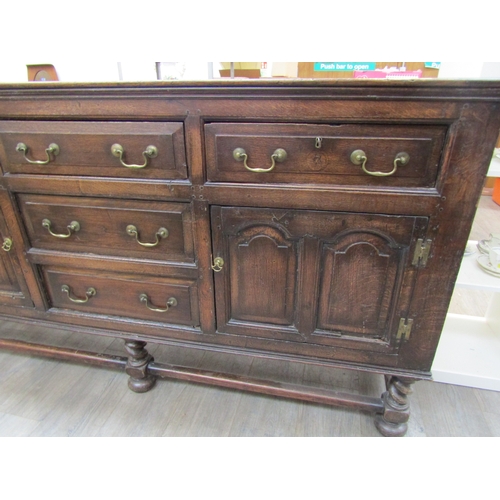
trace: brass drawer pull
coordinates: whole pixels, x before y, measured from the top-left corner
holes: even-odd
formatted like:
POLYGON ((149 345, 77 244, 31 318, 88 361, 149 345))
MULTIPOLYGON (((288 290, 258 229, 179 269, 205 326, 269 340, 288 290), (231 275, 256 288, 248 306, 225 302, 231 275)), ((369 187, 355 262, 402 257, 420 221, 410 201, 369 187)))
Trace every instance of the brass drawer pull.
POLYGON ((150 158, 154 158, 158 155, 158 151, 156 147, 151 145, 147 147, 145 151, 142 153, 145 160, 145 163, 141 165, 132 164, 128 164, 124 163, 123 158, 124 151, 123 147, 119 144, 113 144, 111 148, 111 152, 115 157, 119 158, 122 165, 128 168, 137 169, 141 169, 146 167, 150 158))
POLYGON ((275 150, 271 157, 272 163, 271 167, 266 169, 262 168, 252 168, 247 165, 248 156, 243 148, 236 148, 233 152, 233 157, 235 160, 240 162, 243 161, 246 169, 253 172, 264 173, 272 171, 275 168, 276 162, 282 162, 286 160, 287 154, 285 150, 280 148, 275 150))
POLYGON ((51 235, 57 238, 63 239, 68 238, 74 233, 72 232, 78 232, 80 229, 80 225, 77 221, 73 221, 67 226, 68 230, 68 234, 57 234, 52 232, 51 229, 51 221, 48 219, 43 219, 42 224, 43 227, 46 228, 51 235))
POLYGON ((4 237, 3 243, 1 248, 6 252, 8 252, 11 250, 13 243, 12 239, 7 237, 5 239, 4 237))
POLYGON ((152 307, 148 304, 149 298, 147 294, 144 293, 139 295, 139 298, 140 302, 144 302, 147 308, 152 311, 157 312, 166 312, 172 307, 178 306, 177 305, 177 300, 173 297, 172 297, 167 300, 166 307, 164 309, 152 307))
POLYGON ((92 287, 89 287, 86 292, 86 298, 84 299, 72 298, 70 294, 70 287, 67 285, 62 285, 61 291, 67 294, 70 301, 74 302, 75 303, 84 303, 88 302, 89 298, 90 298, 96 295, 96 289, 92 287))
POLYGON ((16 147, 16 151, 22 153, 26 161, 31 164, 42 165, 48 164, 52 160, 51 155, 54 157, 60 153, 60 149, 58 145, 54 143, 50 144, 48 148, 45 151, 47 155, 47 160, 31 160, 26 156, 29 149, 24 143, 18 143, 16 147))
POLYGON ((137 242, 141 245, 145 247, 154 247, 158 245, 161 239, 168 237, 169 233, 167 229, 162 227, 157 231, 155 235, 157 240, 153 243, 144 243, 139 241, 138 232, 136 226, 132 225, 127 225, 126 230, 127 234, 135 238, 137 242))
POLYGON ((364 172, 370 175, 379 177, 383 177, 393 175, 396 171, 398 167, 398 161, 402 167, 410 161, 410 157, 407 153, 403 152, 397 154, 394 160, 394 167, 392 171, 388 172, 373 171, 369 171, 366 169, 367 157, 363 150, 355 150, 350 157, 351 162, 355 165, 361 165, 364 172))

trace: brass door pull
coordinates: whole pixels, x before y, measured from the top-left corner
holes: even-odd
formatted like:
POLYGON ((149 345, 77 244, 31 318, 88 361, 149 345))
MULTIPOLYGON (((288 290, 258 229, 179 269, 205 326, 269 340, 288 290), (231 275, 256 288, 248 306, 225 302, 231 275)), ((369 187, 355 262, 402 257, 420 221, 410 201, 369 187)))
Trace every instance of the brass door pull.
POLYGON ((266 169, 262 168, 252 168, 247 165, 248 156, 243 148, 236 148, 233 152, 233 158, 237 161, 241 162, 242 160, 244 163, 244 167, 248 170, 253 172, 264 173, 272 171, 275 167, 277 161, 280 163, 286 160, 287 154, 285 150, 280 148, 275 150, 271 157, 272 162, 271 167, 266 169))
POLYGON ((397 171, 398 165, 398 161, 402 167, 410 161, 410 157, 407 153, 403 152, 397 154, 394 160, 394 166, 392 171, 388 172, 374 171, 370 171, 366 169, 367 157, 363 150, 355 150, 350 157, 351 162, 355 165, 361 165, 364 172, 370 175, 379 177, 383 177, 393 175, 397 171))
POLYGON ((63 239, 68 238, 74 233, 72 232, 78 232, 80 229, 80 225, 77 221, 73 221, 67 226, 68 232, 67 234, 57 234, 52 232, 51 229, 51 221, 48 219, 43 219, 42 224, 43 227, 46 228, 51 235, 57 238, 63 239))
POLYGON ((42 165, 48 164, 49 162, 53 160, 51 156, 55 157, 60 153, 60 149, 58 145, 54 143, 50 144, 48 148, 45 151, 47 155, 47 160, 31 160, 27 157, 27 153, 29 149, 24 143, 18 143, 16 147, 16 151, 22 153, 26 161, 31 164, 42 165))
POLYGON ((116 157, 120 159, 120 163, 124 166, 128 168, 137 169, 141 169, 146 167, 150 158, 154 158, 158 155, 158 151, 156 147, 151 145, 147 147, 145 151, 142 153, 145 160, 144 164, 140 165, 134 164, 126 164, 123 160, 124 148, 119 144, 113 144, 111 148, 111 153, 116 157))
POLYGON ((219 257, 216 257, 213 262, 212 268, 214 272, 219 272, 221 271, 224 264, 224 262, 223 258, 219 257))
POLYGON ((5 239, 4 237, 3 243, 1 248, 6 252, 8 252, 11 250, 13 243, 12 239, 7 237, 5 239))
POLYGON ((137 242, 141 245, 145 247, 154 247, 158 245, 161 239, 168 237, 169 233, 167 229, 162 227, 155 233, 156 239, 155 243, 144 243, 139 240, 138 233, 136 226, 132 225, 127 225, 126 230, 127 234, 135 238, 137 242))
POLYGON ((157 312, 167 312, 171 307, 175 307, 177 305, 177 301, 178 300, 173 297, 172 297, 168 299, 166 304, 166 308, 162 309, 161 308, 151 307, 148 302, 149 302, 149 298, 147 294, 143 293, 138 296, 140 297, 139 298, 140 302, 144 302, 147 308, 152 311, 157 312))
POLYGON ((67 294, 70 301, 74 302, 75 303, 84 303, 88 302, 89 298, 96 295, 96 289, 92 287, 89 287, 86 292, 86 298, 84 299, 72 298, 70 294, 71 293, 70 288, 68 285, 62 285, 61 291, 67 294))

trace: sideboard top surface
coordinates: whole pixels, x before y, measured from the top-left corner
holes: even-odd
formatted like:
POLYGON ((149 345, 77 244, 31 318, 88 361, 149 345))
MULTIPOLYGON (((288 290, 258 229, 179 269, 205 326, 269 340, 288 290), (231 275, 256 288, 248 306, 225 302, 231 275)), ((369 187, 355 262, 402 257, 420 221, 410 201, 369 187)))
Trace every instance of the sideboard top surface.
POLYGON ((167 94, 185 93, 196 95, 207 93, 235 92, 240 93, 283 93, 290 95, 297 92, 306 94, 312 91, 322 94, 362 93, 369 97, 375 97, 379 94, 413 95, 420 94, 424 96, 449 98, 478 97, 500 99, 500 80, 457 80, 435 79, 395 80, 369 79, 295 79, 218 79, 202 81, 157 81, 135 82, 42 82, 16 83, 0 83, 0 97, 36 93, 65 93, 80 92, 107 93, 116 91, 136 93, 136 91, 167 94), (370 89, 376 94, 366 94, 370 89))

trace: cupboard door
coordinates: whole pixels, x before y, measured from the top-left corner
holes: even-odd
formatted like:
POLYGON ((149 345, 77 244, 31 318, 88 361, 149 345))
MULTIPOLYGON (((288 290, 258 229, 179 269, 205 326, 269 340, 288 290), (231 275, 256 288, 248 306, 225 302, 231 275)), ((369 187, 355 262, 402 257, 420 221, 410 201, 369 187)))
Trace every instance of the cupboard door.
POLYGON ((347 339, 352 344, 365 345, 371 343, 374 348, 382 348, 390 344, 401 317, 405 317, 411 293, 414 270, 404 267, 408 262, 408 249, 395 244, 386 235, 369 232, 363 227, 356 231, 340 234, 332 241, 321 243, 321 276, 318 297, 317 317, 313 337, 323 337, 322 343, 331 344, 333 339, 338 338, 337 346, 347 339))
POLYGON ((13 235, 8 226, 4 214, 4 207, 10 205, 8 194, 5 192, 0 193, 0 304, 4 305, 33 307, 33 303, 31 300, 28 289, 24 280, 22 271, 19 264, 18 257, 22 249, 23 242, 13 237, 13 235))
POLYGON ((306 344, 315 344, 393 353, 398 348, 397 331, 400 319, 407 316, 418 266, 411 263, 418 239, 425 236, 427 218, 420 217, 246 208, 212 207, 213 236, 213 256, 225 260, 221 270, 215 273, 217 328, 219 333, 249 336, 306 344))
POLYGON ((216 274, 216 311, 219 332, 235 333, 286 339, 289 336, 298 336, 296 325, 296 314, 297 260, 299 239, 291 237, 276 224, 266 219, 267 210, 230 209, 218 207, 212 207, 214 243, 214 256, 222 256, 224 260, 223 270, 216 274))

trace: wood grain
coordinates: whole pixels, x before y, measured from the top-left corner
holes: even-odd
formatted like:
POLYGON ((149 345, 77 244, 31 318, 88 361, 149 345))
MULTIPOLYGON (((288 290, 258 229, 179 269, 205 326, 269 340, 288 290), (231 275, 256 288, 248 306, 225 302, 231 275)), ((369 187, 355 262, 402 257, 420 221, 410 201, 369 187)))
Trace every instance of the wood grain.
POLYGON ((29 123, 10 121, 0 124, 0 159, 4 173, 25 173, 63 175, 126 177, 153 179, 186 179, 187 173, 182 123, 149 123, 132 124, 128 123, 48 122, 29 123), (148 159, 146 167, 138 169, 124 167, 118 158, 111 153, 111 148, 116 143, 120 143, 124 151, 122 161, 128 165, 144 165, 146 160, 142 153, 152 144, 159 151, 156 157, 148 159), (52 155, 51 160, 47 165, 38 165, 28 162, 25 157, 32 161, 47 160, 45 151, 51 143, 57 144, 61 150, 56 156, 52 155), (18 143, 25 143, 29 149, 25 156, 16 150, 18 143))
MULTIPOLYGON (((26 331, 36 322, 66 331, 57 337, 21 332, 25 340, 64 343, 71 332, 82 336, 109 336, 139 350, 128 361, 128 374, 138 380, 147 379, 149 369, 185 380, 224 385, 224 393, 210 392, 231 406, 224 435, 311 433, 301 420, 307 402, 276 409, 274 396, 296 396, 306 400, 380 411, 381 395, 365 396, 362 383, 345 392, 328 386, 302 391, 302 361, 323 368, 349 369, 407 379, 428 378, 460 263, 500 125, 500 86, 498 82, 399 81, 356 81, 338 78, 280 81, 90 84, 0 85, 1 236, 13 235, 13 253, 3 257, 4 300, 0 300, 0 314, 23 320, 26 331), (286 378, 262 384, 252 373, 258 363, 244 366, 245 374, 225 373, 232 363, 221 360, 220 372, 213 368, 197 369, 198 357, 191 369, 142 359, 144 342, 231 356, 252 356, 291 365, 280 372, 286 378), (267 176, 244 169, 232 156, 235 146, 246 148, 250 165, 267 165, 276 147, 285 147, 290 157, 267 176), (396 153, 406 150, 412 159, 389 176, 371 176, 349 160, 352 148, 366 149, 368 170, 389 173, 396 153), (50 238, 37 221, 42 216, 50 218, 58 234, 65 230, 69 220, 81 220, 83 230, 63 246, 50 238), (142 241, 148 241, 165 222, 172 234, 149 253, 123 231, 123 224, 136 224, 142 241), (142 169, 126 169, 110 152, 113 143, 124 145, 124 161, 139 164, 146 145, 157 144, 159 154, 142 169), (249 405, 230 391, 237 388, 268 394, 255 397, 263 412, 275 412, 263 432, 261 413, 253 415, 249 405), (62 151, 46 165, 32 164, 15 148, 20 141, 29 145, 28 159, 42 158, 48 143, 57 142, 62 151), (427 261, 416 258, 419 241, 432 241, 427 261), (213 257, 224 257, 225 264, 219 274, 212 269, 213 257), (412 325, 412 331, 398 332, 399 324, 412 325), (282 419, 288 430, 272 430, 282 419), (166 311, 166 304, 173 296, 177 302, 166 311), (21 294, 27 302, 14 303, 21 294), (98 291, 88 297, 89 286, 98 291), (146 305, 139 297, 148 293, 146 305)), ((142 424, 126 433, 163 435, 196 432, 188 421, 168 429, 169 417, 180 423, 194 398, 195 421, 208 414, 207 436, 217 433, 217 414, 199 386, 172 383, 182 411, 165 416, 165 407, 156 393, 144 395, 145 407, 134 406, 134 395, 109 394, 115 378, 100 391, 129 409, 142 424)), ((71 388, 88 375, 89 367, 73 367, 57 395, 35 398, 37 407, 21 412, 35 390, 5 395, 0 411, 41 422, 62 397, 71 408, 71 388)), ((78 421, 75 425, 89 433, 119 433, 120 410, 111 409, 103 426, 78 421)), ((36 380, 36 390, 63 377, 62 365, 55 364, 36 380)), ((408 410, 395 414, 387 405, 383 410, 388 423, 397 425, 408 410)), ((4 377, 11 392, 23 375, 15 370, 4 377)), ((488 434, 486 419, 462 432, 488 434)), ((464 408, 472 400, 457 393, 452 403, 464 408)), ((341 435, 345 430, 323 422, 324 432, 341 435)), ((389 393, 395 401, 402 398, 394 378, 389 393)), ((89 405, 105 404, 97 392, 89 397, 89 405)), ((356 433, 366 432, 362 416, 356 419, 356 433)), ((59 428, 71 433, 73 424, 62 420, 59 428)), ((418 435, 422 425, 408 429, 418 435)), ((430 399, 445 397, 438 390, 430 399)))

